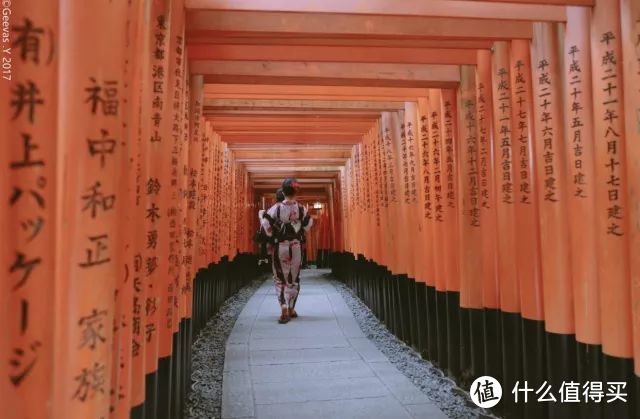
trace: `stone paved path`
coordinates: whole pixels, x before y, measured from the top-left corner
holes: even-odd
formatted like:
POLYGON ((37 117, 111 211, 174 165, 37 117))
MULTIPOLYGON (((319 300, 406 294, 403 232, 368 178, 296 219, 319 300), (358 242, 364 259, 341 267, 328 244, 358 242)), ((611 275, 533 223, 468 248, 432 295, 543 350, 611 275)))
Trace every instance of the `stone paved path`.
POLYGON ((443 419, 444 415, 412 382, 402 375, 361 331, 350 310, 332 285, 320 277, 328 270, 303 270, 301 277, 302 289, 297 305, 299 317, 284 325, 278 324, 279 310, 272 282, 268 280, 251 298, 239 316, 227 342, 224 370, 222 412, 222 418, 293 418, 297 419, 308 418, 424 418, 443 419))

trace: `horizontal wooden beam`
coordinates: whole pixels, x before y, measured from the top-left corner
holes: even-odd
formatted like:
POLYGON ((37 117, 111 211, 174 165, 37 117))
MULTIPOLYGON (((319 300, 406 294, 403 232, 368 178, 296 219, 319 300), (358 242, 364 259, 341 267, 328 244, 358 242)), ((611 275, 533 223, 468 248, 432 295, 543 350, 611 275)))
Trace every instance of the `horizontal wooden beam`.
POLYGON ((285 172, 290 174, 287 176, 295 176, 299 173, 303 174, 306 172, 336 172, 340 170, 344 165, 336 165, 332 166, 326 165, 328 166, 298 166, 294 168, 284 167, 258 167, 252 168, 248 171, 252 173, 257 173, 261 172, 270 173, 280 173, 285 172))
POLYGON ((206 118, 221 116, 293 116, 297 115, 304 116, 352 116, 378 118, 380 116, 379 111, 373 110, 344 109, 340 110, 322 110, 309 108, 285 109, 281 108, 277 109, 272 108, 268 109, 228 109, 211 107, 203 109, 203 113, 206 118))
MULTIPOLYGON (((595 0, 474 0, 472 1, 482 2, 509 3, 525 5, 531 4, 532 5, 549 5, 572 6, 595 6, 595 0)), ((458 0, 449 0, 452 1, 460 1, 458 0)))
POLYGON ((355 65, 344 63, 322 63, 298 61, 283 62, 277 61, 193 61, 190 66, 190 71, 194 74, 203 74, 206 83, 227 80, 227 82, 252 83, 264 80, 273 79, 275 84, 316 84, 367 86, 394 86, 442 88, 455 87, 459 81, 459 67, 455 65, 386 64, 362 63, 355 65))
POLYGON ((337 77, 333 78, 323 77, 307 77, 303 76, 293 77, 265 76, 223 75, 210 75, 204 75, 203 79, 205 83, 220 83, 253 85, 260 84, 289 85, 312 84, 320 86, 341 86, 350 87, 354 86, 373 87, 406 87, 413 88, 417 87, 428 88, 455 88, 456 84, 452 82, 440 82, 421 80, 376 79, 343 78, 337 77))
MULTIPOLYGON (((528 39, 532 38, 532 23, 522 21, 508 21, 497 19, 482 19, 400 16, 374 16, 346 14, 292 13, 245 12, 228 11, 192 10, 187 13, 187 31, 210 31, 209 36, 246 36, 253 33, 259 36, 288 35, 293 38, 303 35, 310 35, 328 37, 344 36, 357 37, 382 37, 386 36, 399 37, 403 36, 432 39, 474 39, 497 40, 528 39)), ((411 46, 411 41, 407 40, 406 46, 411 46)))
POLYGON ((343 165, 348 158, 327 158, 323 157, 303 158, 283 158, 283 157, 267 159, 261 158, 241 158, 236 156, 234 161, 244 163, 246 167, 262 167, 278 165, 279 166, 297 166, 313 164, 314 165, 343 165))
POLYGON ((262 141, 266 143, 279 143, 306 144, 310 143, 315 144, 356 144, 362 140, 362 135, 348 134, 335 134, 331 135, 315 134, 275 134, 255 135, 236 134, 232 135, 223 135, 222 140, 228 143, 234 143, 251 142, 253 143, 262 141))
MULTIPOLYGON (((303 185, 305 189, 311 189, 324 187, 328 183, 335 181, 337 175, 337 171, 334 176, 334 174, 330 172, 322 172, 322 177, 313 176, 309 173, 305 173, 297 180, 303 185)), ((255 173, 249 175, 249 178, 257 188, 264 188, 271 187, 275 184, 277 188, 282 184, 283 178, 281 177, 281 173, 273 174, 255 173)))
POLYGON ((318 129, 320 128, 306 130, 302 128, 275 128, 267 130, 249 129, 214 129, 215 132, 223 136, 250 136, 252 135, 263 138, 268 136, 285 135, 290 136, 295 135, 312 134, 318 136, 323 135, 321 136, 329 137, 335 135, 341 136, 348 135, 364 135, 370 130, 370 126, 366 128, 352 128, 330 129, 318 129))
POLYGON ((373 121, 369 119, 361 120, 353 120, 345 119, 337 120, 315 119, 307 117, 298 119, 283 119, 279 118, 271 120, 267 119, 261 119, 257 120, 246 118, 239 118, 221 119, 220 117, 208 119, 214 129, 235 129, 235 128, 252 130, 257 129, 292 128, 307 128, 312 129, 316 128, 327 129, 349 128, 358 127, 370 128, 373 121))
POLYGON ((280 36, 271 34, 249 33, 244 36, 230 36, 226 34, 222 36, 212 36, 211 31, 188 30, 187 44, 199 44, 248 45, 279 46, 286 48, 290 46, 330 46, 353 47, 384 47, 391 48, 395 47, 461 49, 490 49, 492 45, 492 40, 470 39, 427 39, 413 38, 409 40, 392 36, 359 38, 349 37, 341 38, 319 37, 299 35, 294 38, 285 34, 280 36))
POLYGON ((332 115, 311 115, 307 114, 297 115, 232 115, 224 114, 222 115, 216 115, 208 117, 207 120, 213 124, 218 125, 234 124, 239 123, 247 125, 257 125, 255 126, 286 124, 290 125, 317 124, 329 124, 334 123, 338 124, 359 123, 373 123, 377 118, 372 116, 332 115))
POLYGON ((475 65, 477 54, 475 50, 463 50, 439 48, 400 48, 325 46, 288 46, 284 48, 280 46, 217 44, 199 44, 187 46, 189 60, 222 60, 245 61, 292 61, 358 63, 431 64, 466 64, 475 65))
POLYGON ((262 109, 285 110, 293 109, 323 110, 327 110, 388 111, 404 109, 404 102, 345 101, 301 100, 271 100, 255 99, 251 100, 247 99, 204 99, 204 106, 205 110, 227 109, 243 110, 262 109))
POLYGON ((256 124, 237 122, 239 123, 224 123, 226 124, 217 123, 211 124, 212 130, 223 135, 229 134, 278 133, 323 133, 327 134, 334 133, 358 133, 363 134, 370 130, 372 126, 371 122, 363 123, 308 123, 306 127, 303 123, 299 124, 291 123, 261 124, 256 124))
MULTIPOLYGON (((296 151, 302 150, 301 148, 291 144, 263 143, 240 143, 236 144, 229 144, 228 148, 236 153, 245 150, 249 150, 253 151, 257 150, 267 152, 271 150, 296 151)), ((350 152, 354 145, 344 144, 310 144, 304 147, 305 151, 313 152, 317 151, 322 152, 326 150, 333 150, 350 152)))
POLYGON ((309 0, 305 1, 277 0, 186 0, 186 5, 188 9, 211 10, 286 12, 339 14, 415 16, 464 18, 474 18, 540 21, 563 21, 567 19, 564 7, 549 5, 534 5, 522 3, 509 3, 497 4, 493 2, 461 0, 457 1, 441 0, 404 0, 400 1, 378 0, 356 1, 334 0, 309 0))
POLYGON ((397 97, 403 100, 411 100, 428 95, 428 89, 422 88, 404 88, 345 86, 332 86, 302 85, 289 86, 284 85, 257 85, 235 84, 204 84, 204 98, 231 98, 282 99, 325 100, 376 100, 397 101, 397 97))
POLYGON ((341 161, 343 162, 351 156, 345 155, 346 153, 338 152, 340 153, 322 153, 298 154, 274 152, 275 153, 260 153, 234 152, 233 154, 236 161, 249 162, 259 162, 260 160, 267 161, 281 160, 285 161, 312 161, 317 159, 341 161))

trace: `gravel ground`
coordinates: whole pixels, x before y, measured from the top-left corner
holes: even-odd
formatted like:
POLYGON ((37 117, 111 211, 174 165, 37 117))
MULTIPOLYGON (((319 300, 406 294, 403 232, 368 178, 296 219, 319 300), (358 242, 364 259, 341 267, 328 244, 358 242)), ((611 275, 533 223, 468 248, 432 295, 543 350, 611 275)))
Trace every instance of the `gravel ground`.
POLYGON ((265 277, 254 280, 225 302, 218 312, 207 324, 203 329, 194 344, 192 350, 192 391, 187 402, 186 411, 187 418, 198 419, 221 418, 222 383, 225 351, 226 342, 238 316, 247 302, 264 281, 265 277))
POLYGON ((380 322, 366 305, 343 283, 338 281, 330 274, 323 275, 338 291, 354 314, 356 320, 364 334, 368 337, 389 360, 400 371, 407 377, 450 418, 496 418, 491 413, 476 406, 471 400, 467 392, 456 385, 454 381, 444 375, 442 371, 426 360, 422 359, 418 353, 398 339, 380 322))

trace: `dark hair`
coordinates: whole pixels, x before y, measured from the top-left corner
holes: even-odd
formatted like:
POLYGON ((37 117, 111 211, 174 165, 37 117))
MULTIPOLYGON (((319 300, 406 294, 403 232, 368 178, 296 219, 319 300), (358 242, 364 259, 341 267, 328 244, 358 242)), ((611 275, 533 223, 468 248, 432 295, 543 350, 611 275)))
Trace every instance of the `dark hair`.
POLYGON ((276 202, 280 202, 284 201, 285 197, 284 193, 282 189, 283 188, 279 188, 276 192, 276 202))
POLYGON ((283 181, 282 188, 282 190, 285 196, 295 196, 297 192, 299 185, 296 179, 292 178, 288 178, 283 181))

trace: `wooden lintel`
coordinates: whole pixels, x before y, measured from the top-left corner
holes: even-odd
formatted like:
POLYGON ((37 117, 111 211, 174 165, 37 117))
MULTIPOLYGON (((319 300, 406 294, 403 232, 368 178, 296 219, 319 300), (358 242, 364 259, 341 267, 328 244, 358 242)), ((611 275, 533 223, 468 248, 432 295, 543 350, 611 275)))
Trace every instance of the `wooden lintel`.
MULTIPOLYGON (((473 1, 482 2, 509 3, 524 5, 548 5, 571 6, 595 6, 596 0, 475 0, 473 1)), ((460 1, 458 0, 449 0, 452 1, 460 1)))
POLYGON ((306 143, 325 144, 356 144, 362 140, 362 135, 356 134, 333 134, 329 135, 308 133, 309 134, 288 134, 264 134, 260 135, 252 134, 248 135, 242 134, 226 135, 222 135, 222 140, 228 143, 254 142, 277 143, 306 144, 306 143))
POLYGON ((293 116, 297 115, 304 116, 351 116, 377 118, 380 116, 379 111, 373 110, 344 109, 338 110, 322 110, 310 108, 308 109, 247 109, 224 109, 220 108, 216 109, 209 108, 203 110, 203 115, 208 118, 220 116, 293 116))
MULTIPOLYGON (((497 19, 483 19, 439 17, 393 16, 378 16, 342 14, 249 12, 202 10, 192 10, 187 12, 187 27, 189 31, 208 31, 210 37, 245 36, 252 34, 259 36, 287 35, 293 38, 303 35, 309 35, 327 37, 345 36, 354 37, 409 37, 431 39, 478 39, 493 40, 532 39, 532 22, 497 19)), ((410 40, 406 40, 407 46, 411 46, 410 40)))
POLYGON ((566 14, 563 7, 546 4, 533 5, 522 2, 515 2, 499 4, 492 2, 483 1, 461 0, 453 2, 448 0, 406 0, 398 1, 380 0, 354 1, 334 0, 306 1, 276 0, 186 0, 187 9, 210 10, 280 12, 339 14, 412 16, 467 18, 496 18, 508 20, 549 21, 566 21, 566 14))
POLYGON ((320 172, 332 171, 337 172, 344 166, 340 165, 326 166, 296 166, 295 168, 281 167, 276 166, 263 168, 263 167, 252 168, 251 172, 254 173, 264 172, 268 173, 272 173, 287 172, 291 173, 302 172, 300 173, 309 172, 320 172))
POLYGON ((457 82, 432 81, 428 80, 374 79, 342 78, 312 77, 307 77, 303 76, 297 77, 257 76, 231 75, 204 75, 204 83, 213 83, 246 84, 250 85, 261 84, 287 85, 314 84, 320 86, 338 86, 387 87, 428 88, 457 88, 457 82))
MULTIPOLYGON (((293 150, 300 150, 300 148, 291 144, 263 143, 248 143, 231 144, 227 145, 229 149, 235 152, 239 150, 261 150, 265 152, 276 149, 293 150)), ((348 144, 308 144, 304 149, 308 151, 338 150, 347 151, 350 153, 352 149, 352 145, 348 144)))
POLYGON ((285 48, 292 46, 329 46, 352 47, 421 48, 468 49, 490 49, 492 45, 492 40, 476 39, 426 39, 413 37, 409 40, 393 36, 381 37, 370 37, 364 38, 346 37, 342 38, 336 37, 328 37, 308 36, 300 35, 295 37, 250 33, 245 36, 230 36, 226 34, 222 36, 211 36, 211 31, 192 30, 188 28, 187 39, 187 44, 257 45, 270 46, 279 46, 285 48))
POLYGON ((477 54, 475 50, 467 50, 436 48, 398 48, 331 46, 298 46, 292 45, 285 48, 280 46, 217 44, 196 44, 188 46, 187 51, 189 60, 221 60, 244 61, 291 61, 365 63, 424 64, 464 64, 475 65, 477 54))
POLYGON ((278 84, 295 84, 365 86, 410 87, 423 87, 444 88, 456 86, 459 81, 459 66, 453 65, 432 64, 428 65, 416 64, 388 64, 360 63, 356 65, 348 63, 329 63, 294 61, 287 62, 269 61, 210 61, 193 61, 190 66, 190 71, 194 74, 203 74, 205 83, 278 84))
POLYGON ((338 87, 332 86, 302 85, 291 86, 275 85, 218 84, 204 84, 204 98, 240 98, 245 99, 249 97, 268 99, 282 99, 286 98, 293 99, 322 100, 338 100, 336 99, 322 99, 321 97, 331 96, 337 98, 352 100, 394 100, 399 97, 416 99, 428 95, 428 89, 416 88, 362 87, 358 86, 348 87, 342 86, 338 87), (364 97, 373 99, 360 99, 364 97))
POLYGON ((404 109, 404 102, 383 102, 361 101, 324 101, 318 100, 314 101, 306 100, 270 100, 222 99, 205 99, 204 104, 204 108, 213 110, 217 108, 234 108, 250 110, 251 109, 303 109, 326 110, 363 110, 390 111, 404 109))

